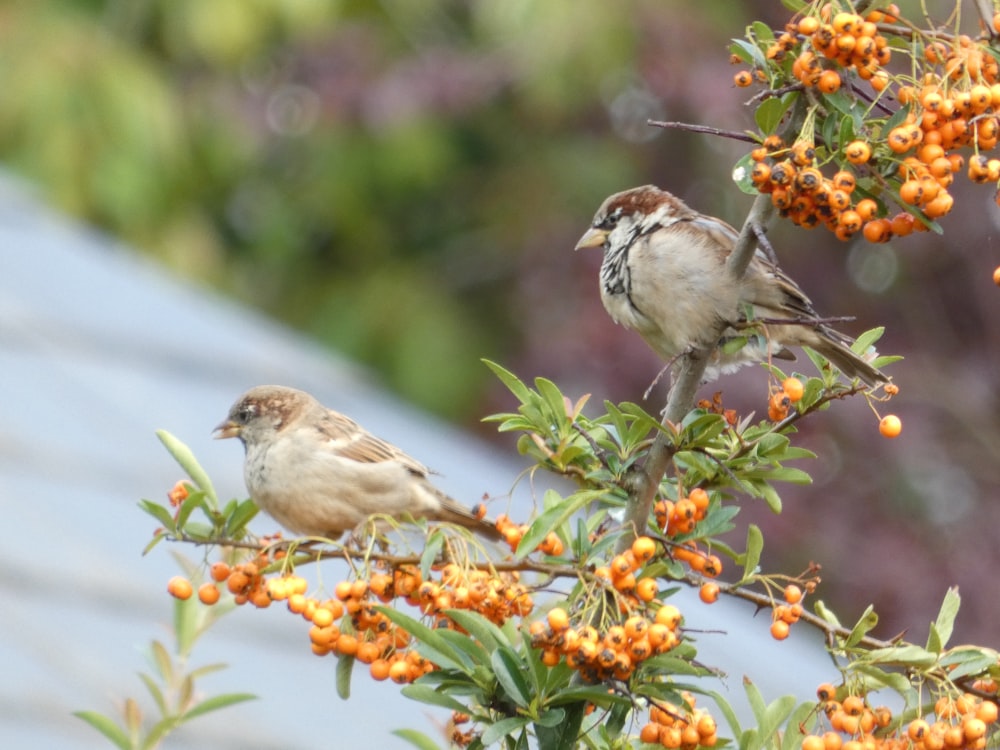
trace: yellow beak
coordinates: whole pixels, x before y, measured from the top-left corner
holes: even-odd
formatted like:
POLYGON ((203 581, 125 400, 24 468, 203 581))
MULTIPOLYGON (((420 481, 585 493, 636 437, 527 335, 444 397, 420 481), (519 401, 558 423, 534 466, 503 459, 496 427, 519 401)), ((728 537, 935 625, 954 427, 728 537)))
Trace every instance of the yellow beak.
POLYGON ((588 248, 592 248, 603 247, 608 237, 608 231, 594 227, 591 227, 581 238, 577 243, 574 249, 577 250, 588 248))
POLYGON ((227 419, 218 425, 213 431, 213 435, 215 439, 226 439, 240 436, 242 429, 241 425, 227 419))

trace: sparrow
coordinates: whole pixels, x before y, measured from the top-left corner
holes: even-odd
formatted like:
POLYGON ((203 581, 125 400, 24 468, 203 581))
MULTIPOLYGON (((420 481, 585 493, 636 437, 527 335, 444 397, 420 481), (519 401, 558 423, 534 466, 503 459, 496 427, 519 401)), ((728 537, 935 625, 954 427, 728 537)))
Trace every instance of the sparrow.
POLYGON ((427 476, 432 472, 403 451, 371 434, 355 421, 323 405, 307 392, 283 386, 263 385, 245 392, 232 406, 226 419, 213 431, 217 439, 238 437, 245 447, 244 478, 250 496, 259 507, 289 530, 297 534, 337 539, 344 531, 357 529, 373 514, 383 514, 402 521, 421 518, 458 524, 495 540, 501 535, 490 521, 480 518, 432 485, 427 476))
POLYGON ((743 278, 735 282, 727 273, 726 262, 735 245, 739 233, 723 220, 699 213, 672 194, 651 184, 613 194, 600 205, 590 228, 576 244, 576 249, 602 247, 604 254, 600 274, 600 294, 606 310, 617 323, 640 334, 649 346, 669 364, 691 349, 710 347, 714 349, 705 377, 708 381, 742 366, 768 358, 795 359, 788 346, 809 347, 825 357, 848 378, 860 378, 868 387, 889 381, 885 375, 849 348, 853 340, 832 328, 818 316, 804 292, 758 246, 743 278), (743 337, 747 344, 733 351, 723 345, 743 337))

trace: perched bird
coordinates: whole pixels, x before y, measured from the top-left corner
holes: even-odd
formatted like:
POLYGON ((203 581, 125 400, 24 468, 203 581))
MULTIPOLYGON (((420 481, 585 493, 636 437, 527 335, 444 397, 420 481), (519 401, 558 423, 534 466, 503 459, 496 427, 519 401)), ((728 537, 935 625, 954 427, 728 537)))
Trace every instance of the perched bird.
POLYGON ((795 359, 786 346, 805 346, 817 351, 849 378, 857 377, 870 386, 889 381, 886 376, 848 348, 853 341, 821 320, 803 291, 758 247, 742 279, 735 281, 727 274, 726 263, 739 234, 722 220, 696 212, 670 193, 649 184, 612 195, 599 207, 590 228, 576 244, 576 249, 601 247, 605 253, 600 273, 600 292, 605 308, 616 322, 639 333, 653 350, 669 363, 693 348, 716 347, 705 374, 708 381, 741 366, 770 357, 795 359), (747 337, 747 344, 733 352, 719 348, 738 337, 747 337))
POLYGON ((373 514, 384 514, 399 520, 423 518, 459 524, 494 540, 500 535, 491 522, 478 517, 432 485, 428 478, 429 470, 396 447, 372 435, 350 418, 327 408, 308 393, 287 387, 267 385, 253 388, 239 398, 214 433, 218 439, 238 437, 245 446, 244 479, 251 497, 258 506, 289 530, 298 534, 336 539, 346 530, 355 530, 373 514))

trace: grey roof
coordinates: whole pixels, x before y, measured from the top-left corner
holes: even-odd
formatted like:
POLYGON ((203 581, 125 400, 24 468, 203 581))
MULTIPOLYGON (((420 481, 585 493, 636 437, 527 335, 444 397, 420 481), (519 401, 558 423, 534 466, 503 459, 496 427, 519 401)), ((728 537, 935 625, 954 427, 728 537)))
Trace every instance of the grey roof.
MULTIPOLYGON (((0 357, 4 395, 0 404, 0 492, 5 522, 0 554, 0 747, 107 748, 105 740, 69 712, 86 708, 111 713, 122 698, 135 695, 149 705, 135 672, 146 669, 143 652, 151 637, 167 640, 173 601, 165 594, 165 581, 179 569, 163 544, 146 557, 139 555, 155 524, 135 507, 138 498, 161 496, 181 475, 153 434, 165 427, 193 447, 223 498, 244 496, 239 445, 211 440, 210 433, 237 394, 256 383, 281 383, 307 389, 445 474, 438 483, 449 493, 472 502, 484 493, 507 493, 523 465, 379 391, 370 374, 254 312, 176 278, 115 241, 46 210, 20 183, 0 181, 0 357)), ((388 733, 394 728, 413 727, 432 734, 446 716, 400 698, 396 687, 356 675, 353 698, 345 704, 335 696, 333 658, 319 659, 309 652, 304 628, 278 606, 265 611, 236 611, 224 618, 195 650, 194 664, 226 661, 231 668, 202 680, 206 692, 249 691, 260 699, 198 720, 176 735, 166 747, 227 748, 411 747, 388 733)), ((712 630, 737 622, 728 636, 701 634, 702 660, 729 669, 731 689, 739 695, 744 672, 757 678, 769 699, 794 689, 805 698, 832 670, 805 632, 783 644, 768 645, 766 617, 753 622, 760 631, 741 643, 749 612, 736 621, 729 602, 708 607, 686 603, 691 626, 712 630)), ((262 534, 277 526, 261 517, 252 526, 262 534)), ((194 548, 181 550, 195 560, 200 553, 194 548)))

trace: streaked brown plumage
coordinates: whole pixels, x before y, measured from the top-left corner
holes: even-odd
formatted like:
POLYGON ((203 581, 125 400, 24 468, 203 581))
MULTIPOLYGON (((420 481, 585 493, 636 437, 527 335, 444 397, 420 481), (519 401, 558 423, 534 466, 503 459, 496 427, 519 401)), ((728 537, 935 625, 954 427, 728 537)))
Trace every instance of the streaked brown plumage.
POLYGON ((726 222, 694 211, 677 197, 650 184, 611 195, 598 210, 590 227, 575 248, 601 247, 604 251, 600 288, 603 304, 616 322, 639 333, 653 350, 669 363, 693 347, 717 347, 705 375, 708 380, 749 363, 771 357, 794 359, 787 346, 808 346, 822 355, 849 378, 857 377, 870 386, 889 381, 886 376, 850 349, 851 339, 822 321, 801 289, 758 248, 743 278, 735 283, 726 272, 726 262, 739 234, 726 222), (749 335, 749 343, 736 351, 724 354, 718 349, 730 339, 749 335), (756 336, 746 321, 767 320, 766 336, 756 336))
POLYGON ((391 444, 377 438, 348 417, 327 408, 309 394, 286 386, 257 386, 241 396, 231 408, 227 418, 216 429, 217 438, 239 437, 246 449, 244 476, 251 498, 267 513, 289 530, 303 535, 337 538, 346 530, 354 530, 373 514, 384 514, 399 520, 422 518, 459 524, 495 540, 500 536, 492 523, 476 516, 430 483, 427 468, 391 444))

